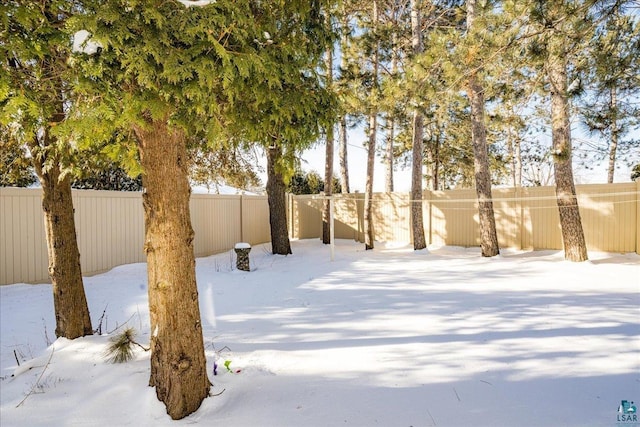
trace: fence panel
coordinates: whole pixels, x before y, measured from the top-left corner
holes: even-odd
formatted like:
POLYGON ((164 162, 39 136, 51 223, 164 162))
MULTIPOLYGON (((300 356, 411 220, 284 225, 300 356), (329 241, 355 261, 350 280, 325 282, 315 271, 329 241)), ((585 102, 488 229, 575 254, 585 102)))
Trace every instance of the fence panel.
POLYGON ((638 221, 636 205, 638 197, 636 190, 639 183, 628 183, 596 185, 585 185, 577 186, 578 201, 588 250, 622 252, 636 252, 636 237, 630 225, 634 224, 637 229, 638 221))
MULTIPOLYGON (((88 275, 107 270, 115 266, 129 263, 144 262, 144 217, 141 193, 85 190, 73 190, 76 230, 83 274, 88 275)), ((0 188, 0 285, 12 283, 35 283, 48 281, 48 260, 41 202, 42 193, 40 189, 0 188)), ((190 201, 192 225, 195 233, 194 250, 196 256, 204 256, 231 249, 238 242, 244 240, 254 244, 270 241, 267 198, 260 196, 233 196, 193 194, 190 201)))
MULTIPOLYGON (((74 190, 73 195, 78 241, 84 275, 100 272, 121 264, 144 261, 143 247, 144 227, 141 193, 74 190)), ((31 283, 48 281, 48 260, 41 204, 41 189, 0 188, 0 284, 23 282, 31 283)), ((192 222, 195 234, 194 249, 197 256, 204 256, 231 249, 236 242, 245 241, 254 244, 268 242, 270 238, 268 203, 266 196, 229 196, 196 194, 191 197, 192 222)), ((588 250, 640 253, 640 182, 630 183, 577 186, 578 199, 588 250)), ((493 189, 495 215, 500 246, 528 249, 563 249, 554 187, 535 187, 514 189, 493 189)), ((425 192, 423 204, 425 233, 431 245, 479 246, 479 229, 475 190, 452 190, 446 191, 425 192)), ((373 202, 376 240, 411 242, 410 202, 408 193, 376 194, 373 202)), ((322 229, 322 201, 312 196, 289 196, 290 236, 301 239, 321 237, 322 229)), ((364 194, 335 195, 335 237, 363 241, 364 194)))
MULTIPOLYGON (((640 252, 639 244, 640 234, 638 223, 640 218, 639 183, 623 183, 619 184, 587 185, 577 186, 578 199, 588 250, 623 252, 640 252)), ((563 245, 554 187, 529 187, 525 188, 492 188, 497 233, 500 247, 510 247, 520 249, 562 249, 563 245)), ((441 245, 476 246, 480 244, 478 209, 475 190, 471 189, 441 191, 425 191, 423 198, 423 220, 425 227, 425 234, 430 244, 441 245)), ((376 240, 385 241, 411 241, 410 203, 408 194, 404 193, 374 194, 374 229, 376 240)), ((335 195, 336 216, 336 237, 363 241, 363 217, 364 195, 360 194, 335 195)), ((295 218, 292 236, 296 238, 316 238, 321 236, 321 202, 310 196, 292 196, 293 214, 295 218)))
POLYGON ((269 210, 268 201, 266 196, 242 196, 242 217, 241 228, 242 226, 241 240, 252 245, 268 242, 271 240, 269 221, 269 210))
POLYGON ((0 284, 13 283, 17 277, 20 281, 33 282, 48 276, 48 259, 41 203, 41 191, 37 190, 26 191, 21 189, 7 188, 0 188, 0 284))

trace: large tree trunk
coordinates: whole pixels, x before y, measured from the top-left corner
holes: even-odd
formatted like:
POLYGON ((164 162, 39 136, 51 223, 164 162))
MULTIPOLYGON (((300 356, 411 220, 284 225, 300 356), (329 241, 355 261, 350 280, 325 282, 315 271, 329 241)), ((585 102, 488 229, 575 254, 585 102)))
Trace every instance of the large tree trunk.
POLYGON ((59 165, 55 164, 44 171, 43 165, 39 163, 36 167, 43 191, 42 204, 44 215, 49 264, 49 273, 52 283, 56 326, 55 333, 57 337, 72 339, 93 334, 86 296, 84 290, 74 217, 74 212, 71 187, 71 177, 68 175, 61 179, 59 165))
POLYGON ((267 183, 266 188, 268 199, 272 249, 273 254, 285 255, 292 254, 288 233, 286 217, 286 199, 285 192, 286 188, 283 176, 280 170, 280 164, 282 160, 282 149, 275 141, 272 146, 267 149, 267 183))
MULTIPOLYGON (((374 107, 369 107, 373 110, 369 114, 369 135, 368 142, 367 167, 365 189, 364 222, 365 244, 365 250, 369 250, 374 249, 373 207, 373 185, 377 130, 377 112, 374 107)), ((376 44, 372 60, 374 86, 377 86, 379 59, 379 45, 376 44)), ((373 10, 372 19, 375 31, 377 26, 378 16, 377 0, 373 0, 373 10)))
MULTIPOLYGON (((88 306, 84 289, 75 224, 70 175, 61 177, 60 156, 55 148, 56 142, 47 128, 42 137, 42 145, 35 138, 30 147, 32 161, 42 187, 43 194, 42 199, 49 263, 48 270, 52 283, 56 327, 55 336, 71 339, 93 334, 88 306)), ((58 123, 65 119, 61 101, 59 111, 54 114, 49 122, 58 123)))
POLYGON ((191 223, 189 206, 190 190, 188 179, 186 139, 182 131, 169 128, 164 120, 150 122, 148 128, 135 127, 135 133, 138 138, 144 190, 143 199, 145 219, 145 249, 147 260, 149 308, 151 327, 151 372, 149 385, 155 387, 158 399, 164 403, 168 414, 174 419, 181 419, 197 410, 210 391, 210 383, 207 374, 195 271, 195 260, 193 244, 194 234, 191 223))
POLYGON ((559 210, 561 229, 566 259, 578 262, 588 260, 586 245, 576 194, 572 170, 572 156, 569 111, 567 96, 566 52, 564 46, 565 41, 561 34, 553 34, 549 42, 546 65, 546 69, 551 91, 551 110, 553 155, 557 205, 559 210))
MULTIPOLYGON (((326 140, 325 163, 324 190, 325 196, 332 197, 333 181, 334 145, 334 132, 333 125, 326 127, 326 140)), ((323 229, 322 240, 325 245, 331 243, 330 232, 330 200, 326 198, 323 202, 323 229)), ((327 80, 327 85, 333 85, 333 61, 332 48, 326 52, 327 80)))
MULTIPOLYGON (((470 100, 472 128, 472 141, 474 156, 475 185, 478 199, 479 211, 480 239, 482 256, 491 257, 499 254, 499 250, 491 190, 491 181, 486 140, 486 131, 484 121, 484 102, 483 89, 478 81, 477 70, 473 69, 470 73, 468 84, 468 95, 470 100)), ((468 0, 467 5, 467 31, 472 34, 474 22, 476 15, 476 0, 468 0)), ((472 61, 471 68, 477 67, 472 61)))
MULTIPOLYGON (((423 173, 422 175, 423 159, 423 116, 421 112, 417 110, 413 112, 413 136, 412 159, 411 211, 412 234, 414 250, 426 249, 426 245, 423 221, 422 187, 423 173)), ((423 50, 421 19, 419 6, 420 0, 411 0, 411 15, 412 41, 413 53, 416 55, 422 54, 423 50)))

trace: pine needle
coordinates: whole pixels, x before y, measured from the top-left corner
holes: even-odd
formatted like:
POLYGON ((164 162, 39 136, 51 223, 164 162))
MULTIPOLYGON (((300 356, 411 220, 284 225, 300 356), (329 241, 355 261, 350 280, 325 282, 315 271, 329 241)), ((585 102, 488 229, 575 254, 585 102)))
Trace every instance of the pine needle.
POLYGON ((132 328, 128 328, 119 334, 109 339, 110 343, 104 353, 105 358, 111 363, 124 363, 133 359, 134 353, 133 345, 140 345, 134 340, 135 336, 135 330, 132 328))

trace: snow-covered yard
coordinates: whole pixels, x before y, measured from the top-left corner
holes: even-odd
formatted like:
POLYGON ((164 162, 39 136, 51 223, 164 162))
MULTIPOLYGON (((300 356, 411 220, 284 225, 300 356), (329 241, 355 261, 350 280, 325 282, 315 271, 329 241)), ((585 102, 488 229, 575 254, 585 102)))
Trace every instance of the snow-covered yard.
MULTIPOLYGON (((618 409, 622 400, 640 402, 640 257, 634 254, 590 253, 590 261, 583 263, 564 262, 562 252, 505 252, 497 258, 481 258, 478 248, 443 247, 415 253, 409 246, 379 244, 375 251, 365 251, 362 244, 338 240, 335 261, 329 261, 329 248, 317 240, 293 241, 294 256, 272 256, 264 246, 252 248, 252 272, 236 271, 231 253, 198 259, 197 270, 206 349, 213 394, 193 416, 172 422, 148 385, 149 354, 140 349, 134 362, 112 365, 102 357, 110 336, 94 336, 70 341, 56 338, 50 285, 13 285, 0 287, 0 382, 0 426, 171 426, 196 424, 206 426, 632 426, 634 421, 622 421, 618 409), (213 376, 214 359, 218 374, 213 376)), ((149 332, 145 264, 121 266, 101 275, 84 278, 94 328, 103 314, 102 330, 112 332, 125 324, 138 329, 138 342, 147 343, 149 332)))

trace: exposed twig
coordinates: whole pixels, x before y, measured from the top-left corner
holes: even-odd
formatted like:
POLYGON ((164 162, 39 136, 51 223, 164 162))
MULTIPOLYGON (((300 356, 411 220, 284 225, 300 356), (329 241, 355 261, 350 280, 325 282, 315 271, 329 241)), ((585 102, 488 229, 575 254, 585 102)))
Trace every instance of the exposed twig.
POLYGON ((46 322, 44 318, 42 318, 44 327, 44 333, 46 345, 49 346, 52 344, 51 340, 49 339, 46 324, 46 322))
POLYGON ((36 381, 29 392, 16 407, 17 408, 21 406, 26 400, 29 396, 33 394, 48 367, 52 358, 55 348, 52 348, 52 350, 47 362, 44 366, 44 368, 36 381))
POLYGON ((221 395, 226 389, 223 389, 222 391, 216 394, 210 394, 210 397, 216 397, 221 395))
POLYGON ((20 366, 20 364, 19 359, 18 359, 16 350, 15 349, 13 350, 14 356, 18 366, 20 366))
POLYGON ((107 331, 108 336, 109 335, 126 325, 135 315, 135 313, 134 313, 121 325, 117 326, 111 331, 107 331))
POLYGON ((104 309, 102 314, 100 318, 99 318, 97 330, 93 331, 99 335, 102 335, 102 324, 105 317, 108 304, 107 304, 104 309))
POLYGON ((430 412, 428 408, 426 410, 432 421, 434 426, 437 426, 437 424, 435 420, 430 412))

